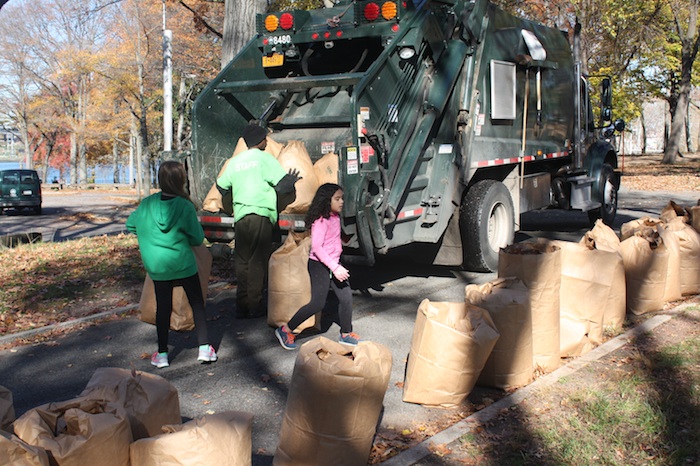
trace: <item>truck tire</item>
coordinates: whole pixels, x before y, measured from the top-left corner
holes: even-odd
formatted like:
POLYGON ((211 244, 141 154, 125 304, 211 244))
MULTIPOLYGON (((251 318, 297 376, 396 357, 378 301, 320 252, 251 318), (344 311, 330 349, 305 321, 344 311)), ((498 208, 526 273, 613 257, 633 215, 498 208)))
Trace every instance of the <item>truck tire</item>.
POLYGON ((615 185, 613 168, 608 164, 603 164, 599 173, 598 178, 593 185, 593 189, 594 199, 598 200, 601 204, 600 208, 595 209, 588 211, 589 220, 592 226, 597 219, 602 219, 606 225, 611 226, 616 215, 618 199, 617 191, 618 187, 615 185))
POLYGON ((477 272, 493 272, 497 270, 500 249, 512 243, 514 238, 514 206, 508 189, 500 182, 493 180, 483 180, 472 186, 464 196, 460 210, 460 228, 463 251, 463 261, 465 269, 477 272))

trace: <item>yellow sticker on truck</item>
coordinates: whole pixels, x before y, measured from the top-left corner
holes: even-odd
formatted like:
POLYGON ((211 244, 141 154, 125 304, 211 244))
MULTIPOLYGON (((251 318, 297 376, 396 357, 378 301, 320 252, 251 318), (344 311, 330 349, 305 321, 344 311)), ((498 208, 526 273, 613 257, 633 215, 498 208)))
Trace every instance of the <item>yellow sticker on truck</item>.
POLYGON ((282 66, 284 62, 284 55, 279 53, 274 53, 270 56, 262 56, 262 67, 273 67, 282 66))

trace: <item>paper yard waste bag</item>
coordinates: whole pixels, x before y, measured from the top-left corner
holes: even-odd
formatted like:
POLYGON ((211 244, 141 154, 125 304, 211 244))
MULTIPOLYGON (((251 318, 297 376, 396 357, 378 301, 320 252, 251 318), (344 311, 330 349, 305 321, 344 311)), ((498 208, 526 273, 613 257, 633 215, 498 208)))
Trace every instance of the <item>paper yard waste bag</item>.
POLYGON ((314 171, 316 175, 319 186, 326 183, 331 183, 338 184, 338 176, 339 158, 337 154, 333 153, 327 153, 313 164, 314 171))
MULTIPOLYGON (((659 233, 670 251, 671 247, 668 242, 677 244, 678 260, 678 278, 680 291, 682 295, 700 294, 700 234, 684 221, 683 217, 678 217, 667 223, 659 226, 659 233)), ((669 269, 672 266, 670 257, 669 259, 669 269)))
POLYGON ((25 466, 50 466, 48 455, 45 450, 39 447, 28 444, 16 436, 9 433, 0 432, 0 465, 25 466))
POLYGON ((500 336, 496 342, 477 380, 477 385, 506 389, 515 388, 529 384, 533 377, 532 318, 530 309, 529 292, 521 280, 514 278, 499 278, 481 285, 467 285, 465 289, 465 302, 487 310, 500 336))
POLYGON ((323 337, 317 337, 303 344, 296 359, 281 428, 279 444, 273 459, 273 465, 338 466, 365 466, 368 461, 391 371, 392 357, 389 349, 381 344, 365 341, 353 348, 323 337))
POLYGON ((177 389, 167 380, 157 375, 139 371, 110 367, 103 367, 95 370, 86 387, 79 396, 85 399, 93 399, 109 401, 124 408, 127 413, 134 440, 155 435, 162 433, 162 426, 168 424, 176 424, 181 422, 181 415, 177 389))
MULTIPOLYGON (((268 301, 267 324, 275 328, 287 323, 296 312, 304 305, 310 302, 311 296, 311 285, 308 270, 309 253, 311 245, 311 239, 308 232, 299 233, 290 231, 284 243, 270 257, 268 269, 268 301)), ((295 329, 295 333, 299 333, 305 329, 313 327, 320 328, 321 322, 321 312, 305 321, 295 329)))
POLYGON ((305 145, 302 141, 293 140, 288 142, 279 154, 277 158, 280 163, 286 172, 293 168, 299 170, 300 179, 295 183, 296 193, 296 199, 284 209, 283 213, 292 214, 301 214, 306 213, 319 185, 313 166, 312 162, 305 145))
POLYGON ((124 409, 110 402, 77 398, 68 401, 51 403, 29 410, 14 422, 15 434, 26 443, 40 447, 47 451, 51 463, 63 466, 129 466, 129 446, 132 441, 131 429, 124 409))
POLYGON ((659 219, 646 216, 627 222, 621 226, 620 240, 623 241, 639 232, 643 232, 642 235, 648 235, 652 231, 656 231, 656 227, 663 221, 659 219))
MULTIPOLYGON (((186 331, 193 330, 195 327, 192 310, 183 287, 177 286, 173 288, 172 311, 170 322, 170 329, 174 331, 186 331)), ((200 245, 192 248, 196 258, 200 283, 205 303, 207 295, 209 278, 212 266, 213 258, 208 248, 204 245, 200 245)), ((156 303, 154 285, 152 280, 147 274, 144 284, 140 301, 141 320, 154 325, 156 321, 156 303)))
POLYGON ((450 408, 459 405, 471 392, 499 336, 494 324, 487 310, 466 303, 434 302, 424 299, 419 305, 413 331, 411 347, 406 368, 403 392, 403 401, 413 403, 450 408))
POLYGON ((188 466, 192 465, 211 466, 250 466, 252 462, 252 414, 243 412, 228 411, 219 413, 203 415, 183 424, 164 426, 162 434, 149 438, 140 439, 131 444, 130 449, 131 465, 136 466, 188 466))
MULTIPOLYGON (((668 263, 663 300, 666 303, 676 301, 682 298, 681 275, 681 252, 680 239, 673 231, 668 229, 665 223, 657 225, 657 231, 668 252, 668 263)), ((678 221, 678 217, 674 218, 678 221)))
POLYGON ((547 372, 554 370, 560 366, 560 345, 559 322, 561 271, 561 249, 553 243, 545 239, 539 239, 532 242, 516 243, 500 250, 499 256, 498 277, 518 277, 529 290, 530 307, 532 315, 533 347, 533 366, 547 372))
POLYGON ((634 235, 621 242, 622 255, 625 269, 627 294, 627 308, 630 313, 638 315, 662 309, 665 303, 664 298, 669 255, 668 251, 659 236, 656 233, 646 237, 634 235))
POLYGON ((685 209, 681 206, 671 200, 662 210, 659 215, 659 219, 664 223, 668 223, 672 221, 677 218, 681 218, 684 223, 689 223, 690 216, 690 212, 685 209))
POLYGON ((13 401, 12 392, 4 386, 0 386, 0 431, 4 431, 12 433, 12 430, 11 426, 15 419, 15 413, 13 401))
POLYGON ((614 331, 618 331, 622 329, 626 315, 626 284, 624 267, 621 252, 621 247, 619 238, 613 230, 599 219, 591 230, 585 233, 580 242, 590 249, 607 252, 609 256, 608 260, 615 263, 610 284, 610 291, 603 312, 603 324, 605 328, 609 328, 614 331))
POLYGON ((562 358, 579 356, 592 350, 596 345, 589 339, 590 329, 590 322, 576 315, 563 312, 560 316, 560 354, 562 358))
POLYGON ((616 256, 604 251, 590 248, 583 244, 564 241, 554 241, 561 249, 560 314, 566 314, 587 323, 587 337, 594 346, 603 343, 604 329, 604 316, 605 308, 603 303, 607 303, 615 275, 621 262, 621 256, 616 256))
POLYGON ((700 233, 700 201, 698 201, 699 204, 690 208, 690 224, 695 230, 696 231, 700 233))

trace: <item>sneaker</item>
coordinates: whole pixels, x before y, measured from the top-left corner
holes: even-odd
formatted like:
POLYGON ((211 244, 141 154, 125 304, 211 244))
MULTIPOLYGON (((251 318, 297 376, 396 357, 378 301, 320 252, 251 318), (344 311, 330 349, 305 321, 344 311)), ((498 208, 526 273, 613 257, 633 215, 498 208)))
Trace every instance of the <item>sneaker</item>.
POLYGON ((217 361, 217 355, 214 349, 211 345, 200 345, 199 348, 198 360, 202 363, 213 362, 217 361))
POLYGON ((275 330, 275 334, 281 345, 284 349, 288 350, 292 350, 296 349, 297 345, 295 342, 295 336, 293 333, 284 331, 282 327, 280 327, 275 330))
POLYGON ((341 333, 338 342, 344 344, 352 346, 357 346, 357 345, 361 340, 360 336, 353 332, 352 332, 345 334, 341 333))
POLYGON ((162 353, 154 352, 151 358, 151 364, 158 368, 163 368, 169 366, 168 357, 167 351, 162 353))

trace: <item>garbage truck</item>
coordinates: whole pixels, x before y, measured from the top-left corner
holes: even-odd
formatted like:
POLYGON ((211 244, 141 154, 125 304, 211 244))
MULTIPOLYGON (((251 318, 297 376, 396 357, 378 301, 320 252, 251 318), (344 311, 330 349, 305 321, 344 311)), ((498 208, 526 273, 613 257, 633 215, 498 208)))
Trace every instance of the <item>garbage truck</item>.
MULTIPOLYGON (((405 251, 424 261, 478 271, 496 271, 500 249, 513 242, 523 212, 552 208, 586 212, 592 221, 599 218, 610 225, 616 213, 620 174, 613 134, 624 129, 624 120, 613 120, 611 78, 584 75, 579 57, 579 26, 569 33, 509 14, 486 0, 324 0, 325 8, 257 14, 257 34, 197 97, 192 112, 192 148, 186 155, 190 194, 200 205, 226 160, 232 155, 243 126, 254 121, 267 128, 275 142, 303 141, 313 161, 331 152, 338 156, 337 182, 345 189, 342 217, 344 261, 371 266, 379 255, 405 251)), ((200 220, 210 241, 229 242, 234 238, 234 218, 223 213, 201 212, 200 220)), ((279 215, 279 230, 304 229, 303 215, 279 215)))

